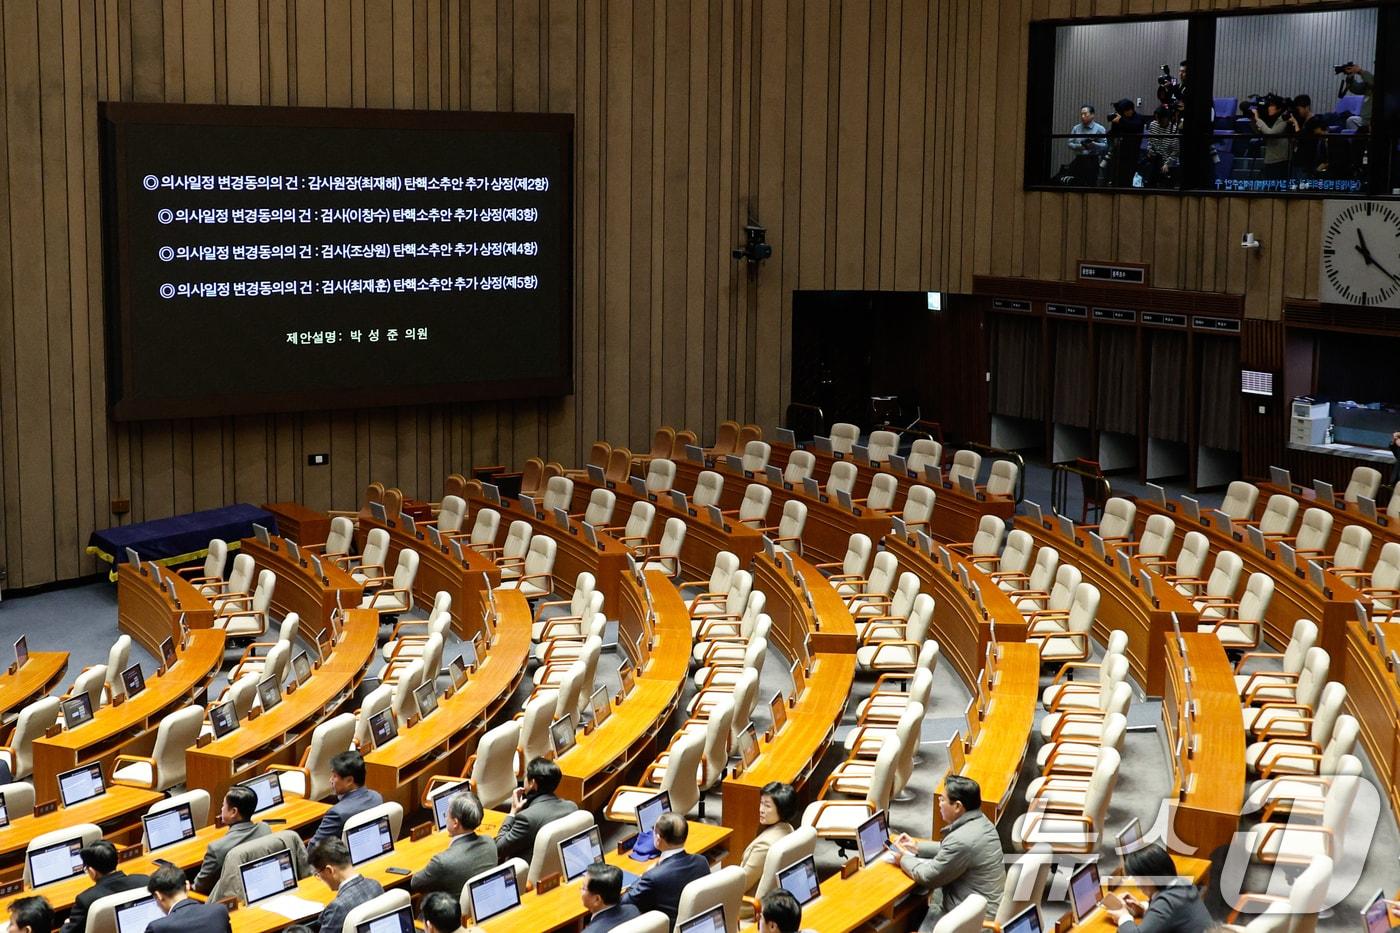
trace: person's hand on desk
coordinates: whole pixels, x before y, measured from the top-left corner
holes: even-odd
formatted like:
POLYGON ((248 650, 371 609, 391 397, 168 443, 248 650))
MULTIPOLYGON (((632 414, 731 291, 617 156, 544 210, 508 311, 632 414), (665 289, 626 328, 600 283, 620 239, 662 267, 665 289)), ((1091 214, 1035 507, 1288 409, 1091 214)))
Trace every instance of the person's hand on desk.
POLYGON ((1129 893, 1123 893, 1122 898, 1125 912, 1133 919, 1141 919, 1145 914, 1148 906, 1129 893))
POLYGON ((894 847, 892 853, 894 864, 899 867, 902 867, 902 859, 906 856, 912 856, 917 854, 917 848, 913 839, 906 833, 901 833, 894 841, 894 847))

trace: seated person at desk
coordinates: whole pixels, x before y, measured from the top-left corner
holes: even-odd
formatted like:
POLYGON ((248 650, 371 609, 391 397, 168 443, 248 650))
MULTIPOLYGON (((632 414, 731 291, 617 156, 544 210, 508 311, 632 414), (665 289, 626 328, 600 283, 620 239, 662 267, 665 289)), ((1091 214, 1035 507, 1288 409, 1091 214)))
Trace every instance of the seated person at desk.
POLYGON ((948 912, 974 892, 987 899, 986 916, 995 919, 1005 880, 1002 846, 996 828, 981 811, 980 787, 975 780, 959 775, 950 775, 945 779, 943 792, 938 797, 938 805, 944 829, 941 842, 918 845, 905 833, 896 842, 895 863, 920 886, 930 891, 930 907, 920 931, 931 931, 941 914, 948 912))
MULTIPOLYGON (((426 896, 423 900, 421 908, 426 933, 463 933, 461 922, 461 907, 459 899, 440 891, 436 891, 426 896)), ((473 925, 472 930, 481 929, 473 925)))
POLYGON ((563 774, 556 762, 537 756, 527 764, 525 784, 512 793, 510 813, 495 838, 496 852, 500 863, 517 856, 529 860, 532 854, 536 834, 545 824, 575 811, 576 803, 554 796, 563 774))
POLYGON ((439 891, 459 898, 468 878, 498 865, 494 839, 475 833, 483 818, 483 808, 477 797, 469 792, 462 792, 455 795, 449 804, 445 827, 450 840, 446 849, 433 856, 426 866, 413 874, 410 884, 412 893, 439 891))
POLYGON ((600 862, 588 866, 584 883, 580 888, 582 905, 589 911, 590 918, 582 933, 607 933, 619 925, 641 915, 634 905, 621 903, 623 873, 615 866, 600 862))
POLYGON ((220 878, 227 853, 237 845, 271 834, 270 827, 264 823, 254 823, 251 819, 256 809, 257 795, 250 787, 235 785, 229 789, 225 796, 219 817, 227 829, 223 836, 210 842, 199 870, 192 884, 193 891, 208 895, 220 878))
POLYGON ((346 821, 352 816, 383 803, 382 796, 376 791, 363 787, 365 776, 365 765, 363 757, 358 751, 351 750, 337 754, 331 761, 331 787, 339 800, 322 817, 317 830, 309 842, 308 847, 328 838, 340 838, 346 821))
POLYGON ((745 894, 751 896, 755 894, 757 886, 762 877, 765 862, 771 845, 792 832, 798 806, 796 793, 790 785, 774 781, 762 787, 759 805, 759 822, 763 829, 745 849, 740 863, 745 873, 745 894))
POLYGON ((384 889, 379 882, 361 875, 353 866, 347 845, 338 837, 323 840, 315 844, 309 852, 309 859, 314 875, 322 880, 335 894, 334 899, 325 907, 320 916, 320 929, 329 933, 336 933, 342 929, 345 918, 352 909, 384 893, 384 889))
POLYGON ((183 870, 173 865, 158 868, 151 876, 146 887, 165 916, 151 921, 146 928, 147 933, 231 933, 230 915, 227 907, 218 903, 202 903, 189 897, 189 887, 183 870))
POLYGON ((801 906, 792 894, 780 887, 764 896, 760 902, 756 928, 759 933, 801 933, 801 906))
POLYGON ((74 904, 62 929, 62 933, 84 933, 87 927, 87 914, 90 907, 95 901, 105 896, 139 888, 144 890, 148 881, 147 875, 139 874, 129 876, 117 868, 118 862, 116 847, 110 842, 102 839, 83 847, 80 853, 86 875, 93 881, 93 886, 77 895, 74 904))
POLYGON ((53 910, 45 898, 40 896, 32 896, 17 899, 9 906, 9 923, 8 930, 12 933, 53 933, 54 925, 53 910))
POLYGON ((669 812, 661 815, 654 825, 653 831, 655 844, 660 852, 660 860, 631 886, 622 903, 632 905, 640 912, 658 910, 666 914, 672 927, 676 924, 680 896, 686 885, 710 874, 710 864, 704 856, 685 852, 684 846, 688 833, 688 824, 682 815, 669 812))
POLYGON ((1148 898, 1146 904, 1127 892, 1122 895, 1123 908, 1109 912, 1121 930, 1134 930, 1138 933, 1201 933, 1214 923, 1203 902, 1198 887, 1180 876, 1171 855, 1160 845, 1152 844, 1127 854, 1124 861, 1126 873, 1148 898))

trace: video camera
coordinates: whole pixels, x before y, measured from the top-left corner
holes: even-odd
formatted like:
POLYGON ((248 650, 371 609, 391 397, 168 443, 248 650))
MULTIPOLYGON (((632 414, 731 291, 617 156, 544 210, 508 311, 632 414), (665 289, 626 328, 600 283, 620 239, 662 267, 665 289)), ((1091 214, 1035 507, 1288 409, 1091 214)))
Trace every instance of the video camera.
POLYGON ((1159 102, 1168 107, 1176 107, 1182 102, 1184 91, 1180 81, 1172 74, 1168 65, 1164 63, 1161 67, 1161 72, 1157 79, 1158 86, 1157 95, 1159 102))
POLYGON ((1334 66, 1334 75, 1339 75, 1346 71, 1348 68, 1355 67, 1355 63, 1350 61, 1341 65, 1334 66))

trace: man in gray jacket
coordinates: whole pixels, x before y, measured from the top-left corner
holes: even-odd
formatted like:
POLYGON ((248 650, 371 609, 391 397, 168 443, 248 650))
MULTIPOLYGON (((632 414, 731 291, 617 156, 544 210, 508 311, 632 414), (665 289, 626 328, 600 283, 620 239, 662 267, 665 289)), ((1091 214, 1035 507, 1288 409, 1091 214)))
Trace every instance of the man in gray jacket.
POLYGON ((916 845, 906 833, 896 841, 895 863, 920 886, 930 891, 930 909, 920 930, 931 931, 941 915, 951 910, 973 893, 987 898, 986 917, 994 920, 1003 892, 1005 874, 1002 848, 996 828, 981 811, 980 787, 973 779, 951 774, 944 782, 944 789, 937 802, 944 828, 941 842, 916 845))
POLYGON ((483 806, 474 794, 464 791, 454 795, 449 804, 445 827, 450 838, 448 847, 433 857, 423 869, 414 873, 410 885, 413 893, 441 891, 459 899, 466 880, 497 865, 496 847, 493 838, 476 834, 483 817, 483 806))
POLYGON ((251 789, 242 785, 233 785, 226 794, 222 806, 220 817, 227 829, 223 836, 210 842, 199 870, 192 884, 193 890, 201 894, 208 894, 219 880, 228 852, 238 845, 270 834, 270 827, 264 823, 255 823, 250 820, 256 810, 257 794, 251 789))
POLYGON ((535 837, 544 825, 577 810, 576 803, 556 797, 554 793, 562 779, 562 773, 556 762, 537 756, 527 763, 525 785, 512 793, 510 814, 505 820, 495 839, 497 855, 501 863, 517 855, 529 861, 532 855, 535 837))

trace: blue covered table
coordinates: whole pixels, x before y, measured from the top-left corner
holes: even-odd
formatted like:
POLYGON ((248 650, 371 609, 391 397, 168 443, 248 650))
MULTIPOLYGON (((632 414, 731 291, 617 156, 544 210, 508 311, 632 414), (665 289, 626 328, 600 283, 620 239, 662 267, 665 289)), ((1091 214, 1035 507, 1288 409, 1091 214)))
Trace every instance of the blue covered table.
POLYGON ((231 550, 238 548, 240 539, 253 536, 253 524, 264 525, 272 535, 277 533, 275 514, 246 502, 234 505, 92 532, 86 551, 111 565, 108 578, 116 580, 116 566, 126 560, 126 548, 133 548, 143 560, 153 560, 164 566, 180 564, 203 558, 207 554, 208 542, 216 537, 227 541, 231 550))

